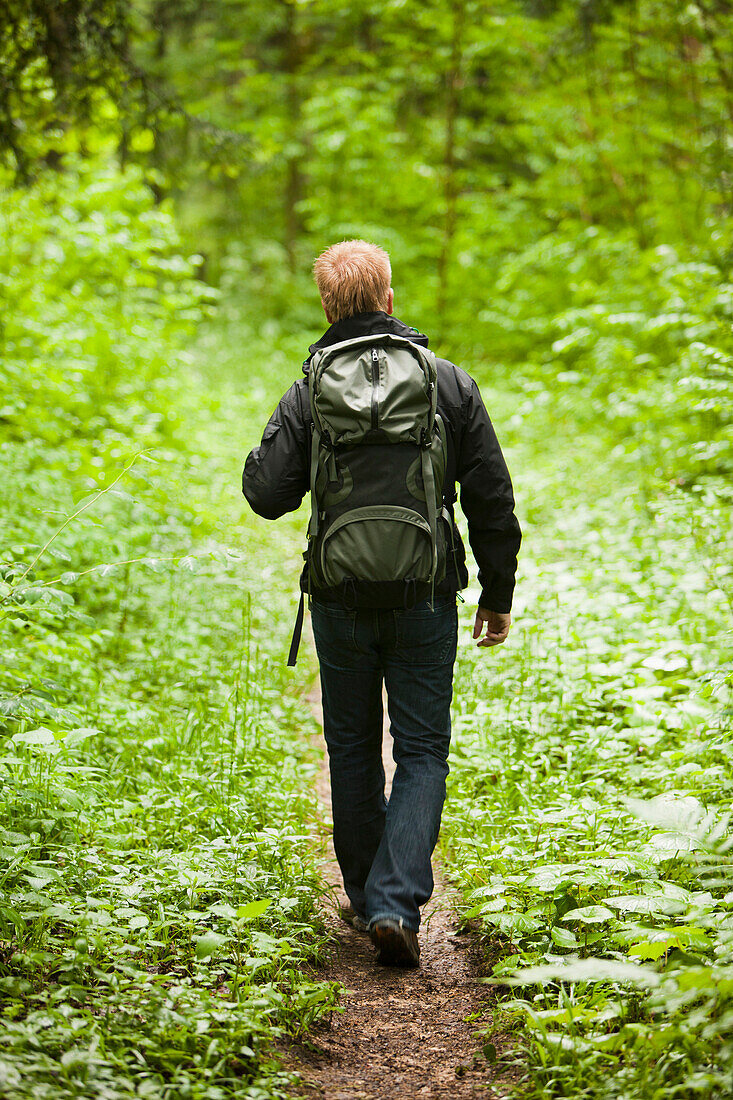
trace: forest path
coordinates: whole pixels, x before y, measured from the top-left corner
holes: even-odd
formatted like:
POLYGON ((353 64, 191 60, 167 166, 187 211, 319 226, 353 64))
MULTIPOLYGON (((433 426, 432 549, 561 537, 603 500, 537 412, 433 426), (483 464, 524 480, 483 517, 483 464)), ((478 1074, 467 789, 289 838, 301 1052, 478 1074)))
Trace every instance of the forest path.
MULTIPOLYGON (((330 1025, 316 1025, 305 1044, 290 1050, 289 1065, 303 1077, 302 1096, 318 1096, 328 1100, 438 1100, 449 1097, 455 1100, 505 1095, 498 1082, 491 1084, 495 1072, 480 1053, 481 1039, 472 1034, 476 1025, 469 1019, 491 995, 486 986, 479 985, 480 955, 472 933, 457 933, 448 888, 439 866, 435 868, 435 892, 424 913, 420 932, 421 968, 411 971, 377 965, 369 936, 355 931, 338 917, 337 906, 346 900, 329 830, 328 859, 323 872, 333 894, 324 901, 324 918, 331 932, 334 946, 330 959, 318 977, 343 984, 342 1013, 334 1013, 330 1025)), ((325 756, 316 784, 325 822, 331 825, 328 761, 325 756)), ((383 754, 388 793, 394 771, 388 724, 386 720, 383 754)), ((307 699, 314 716, 321 723, 320 685, 316 683, 307 699)))

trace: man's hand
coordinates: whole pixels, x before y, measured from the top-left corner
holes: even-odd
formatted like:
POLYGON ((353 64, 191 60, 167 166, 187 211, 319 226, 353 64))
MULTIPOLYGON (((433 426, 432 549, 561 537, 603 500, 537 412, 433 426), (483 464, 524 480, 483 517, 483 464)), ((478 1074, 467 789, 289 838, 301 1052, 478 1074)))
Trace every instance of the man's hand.
POLYGON ((482 639, 476 643, 480 647, 490 647, 502 644, 507 638, 511 624, 511 615, 507 613, 500 613, 479 607, 476 616, 473 631, 473 639, 482 639), (480 638, 485 623, 487 628, 485 636, 480 638))

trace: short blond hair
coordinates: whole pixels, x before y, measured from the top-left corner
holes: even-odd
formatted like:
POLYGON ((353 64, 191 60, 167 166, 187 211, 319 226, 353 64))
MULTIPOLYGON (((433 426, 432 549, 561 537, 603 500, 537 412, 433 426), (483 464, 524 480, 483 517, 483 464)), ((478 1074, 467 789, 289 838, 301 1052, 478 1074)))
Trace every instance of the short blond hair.
POLYGON ((332 322, 361 313, 388 309, 391 282, 391 267, 389 257, 386 251, 367 241, 357 239, 344 241, 331 246, 318 256, 313 269, 316 283, 324 306, 332 322))

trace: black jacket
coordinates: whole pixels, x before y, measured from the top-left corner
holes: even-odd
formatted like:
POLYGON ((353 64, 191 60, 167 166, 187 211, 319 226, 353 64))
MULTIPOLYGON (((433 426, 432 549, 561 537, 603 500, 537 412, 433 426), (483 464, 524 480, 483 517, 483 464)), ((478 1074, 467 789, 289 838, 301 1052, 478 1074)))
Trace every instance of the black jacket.
MULTIPOLYGON (((509 472, 476 383, 461 369, 446 360, 438 359, 438 410, 448 430, 448 454, 444 498, 452 516, 456 481, 460 486, 460 503, 467 520, 470 546, 479 568, 480 606, 498 612, 510 611, 521 531, 514 513, 514 499, 509 472)), ((307 377, 311 357, 319 348, 365 335, 392 332, 427 347, 428 338, 382 311, 362 314, 334 323, 310 349, 302 369, 305 376, 294 383, 281 400, 266 427, 261 442, 248 456, 243 473, 243 492, 253 511, 271 520, 298 508, 309 487, 311 419, 307 377)), ((468 583, 464 547, 456 528, 456 559, 436 591, 440 594, 453 593, 468 583)))

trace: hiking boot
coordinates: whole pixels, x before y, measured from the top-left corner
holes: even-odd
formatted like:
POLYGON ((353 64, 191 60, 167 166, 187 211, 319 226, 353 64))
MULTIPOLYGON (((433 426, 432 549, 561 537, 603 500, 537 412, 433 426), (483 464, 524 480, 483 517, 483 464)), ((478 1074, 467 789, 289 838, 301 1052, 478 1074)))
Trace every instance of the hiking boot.
POLYGON ((341 905, 337 908, 340 919, 349 924, 358 932, 363 933, 368 932, 368 922, 357 914, 352 905, 341 905))
POLYGON ((407 967, 419 967, 420 950, 416 931, 404 926, 402 918, 396 919, 378 919, 369 929, 370 937, 377 951, 377 962, 383 965, 407 967))

